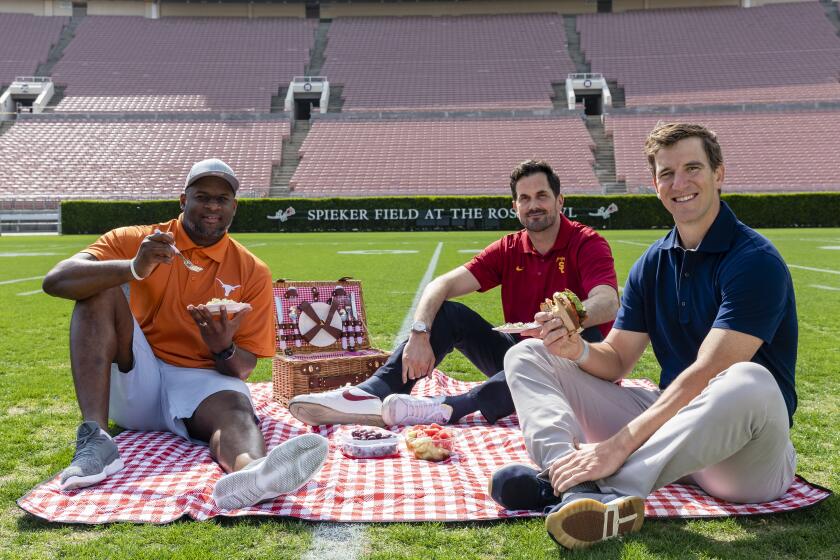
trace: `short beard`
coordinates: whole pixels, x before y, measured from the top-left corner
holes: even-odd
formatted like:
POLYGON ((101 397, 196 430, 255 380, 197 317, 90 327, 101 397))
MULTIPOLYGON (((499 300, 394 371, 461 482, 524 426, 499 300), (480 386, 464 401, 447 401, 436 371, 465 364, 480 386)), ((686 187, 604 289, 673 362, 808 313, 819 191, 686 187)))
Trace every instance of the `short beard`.
POLYGON ((185 218, 183 222, 184 228, 191 239, 199 245, 204 246, 209 246, 214 244, 222 238, 229 227, 221 225, 216 228, 203 228, 200 223, 196 224, 191 220, 185 218))
POLYGON ((525 220, 519 220, 525 229, 531 232, 538 233, 546 230, 552 227, 556 222, 556 217, 546 213, 542 218, 536 221, 529 221, 526 215, 525 220))

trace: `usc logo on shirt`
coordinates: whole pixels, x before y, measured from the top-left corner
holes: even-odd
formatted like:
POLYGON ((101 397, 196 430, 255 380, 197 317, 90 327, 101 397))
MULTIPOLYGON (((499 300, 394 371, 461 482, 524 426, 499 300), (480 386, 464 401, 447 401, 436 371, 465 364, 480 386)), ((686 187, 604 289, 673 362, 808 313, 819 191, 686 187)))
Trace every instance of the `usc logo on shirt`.
POLYGON ((556 258, 557 265, 559 270, 561 274, 565 274, 565 256, 561 256, 556 258))

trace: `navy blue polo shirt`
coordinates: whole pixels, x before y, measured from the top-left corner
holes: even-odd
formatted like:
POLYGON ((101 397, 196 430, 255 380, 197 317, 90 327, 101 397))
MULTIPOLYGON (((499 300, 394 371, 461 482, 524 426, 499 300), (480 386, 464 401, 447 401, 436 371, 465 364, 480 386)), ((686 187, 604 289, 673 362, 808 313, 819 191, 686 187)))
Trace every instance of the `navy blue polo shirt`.
POLYGON ((797 403, 794 380, 797 351, 798 331, 793 285, 789 271, 780 254, 770 241, 738 220, 726 203, 721 202, 720 212, 696 250, 685 250, 680 245, 676 228, 651 245, 631 269, 622 297, 622 304, 615 321, 615 328, 648 334, 655 355, 661 367, 660 388, 664 389, 683 371, 695 361, 702 342, 712 328, 734 330, 760 338, 763 342, 751 361, 763 365, 772 373, 783 395, 791 423, 797 403))

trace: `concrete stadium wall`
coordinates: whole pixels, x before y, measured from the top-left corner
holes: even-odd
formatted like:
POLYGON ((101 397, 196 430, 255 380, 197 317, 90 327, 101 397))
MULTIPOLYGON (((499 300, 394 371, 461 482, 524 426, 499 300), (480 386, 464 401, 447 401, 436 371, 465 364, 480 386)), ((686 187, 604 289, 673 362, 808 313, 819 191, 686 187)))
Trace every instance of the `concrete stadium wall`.
MULTIPOLYGON (((773 4, 785 3, 802 2, 809 0, 751 0, 750 4, 753 7, 764 5, 773 4)), ((838 0, 833 0, 834 2, 838 2, 838 0)))
POLYGON ((571 14, 596 13, 596 3, 577 0, 537 0, 525 2, 519 1, 490 0, 482 2, 412 2, 398 3, 360 2, 331 4, 321 3, 320 14, 322 18, 350 17, 355 16, 371 17, 382 16, 441 16, 520 13, 564 13, 571 14))
POLYGON ((0 13, 18 13, 29 14, 39 16, 68 16, 72 15, 72 3, 68 0, 42 0, 38 1, 28 0, 0 0, 0 13))
POLYGON ((700 7, 740 6, 740 0, 708 0, 704 1, 676 0, 613 0, 613 12, 622 12, 632 10, 675 8, 700 7))
POLYGON ((87 0, 87 15, 108 15, 131 16, 147 16, 147 9, 146 2, 142 2, 127 0, 87 0))
MULTIPOLYGON (((527 13, 559 13, 572 14, 595 13, 597 3, 587 0, 533 0, 529 1, 505 0, 476 1, 466 2, 395 2, 391 3, 371 2, 336 3, 322 2, 320 12, 322 18, 361 16, 428 16, 527 13)), ((284 4, 278 3, 171 3, 165 2, 160 5, 160 17, 241 17, 252 18, 275 17, 305 17, 305 3, 284 4)), ((749 5, 754 7, 768 4, 813 1, 809 0, 613 0, 613 12, 650 9, 749 5)), ((72 16, 72 2, 68 0, 0 0, 0 13, 23 13, 41 16, 72 16)), ((147 0, 87 0, 89 15, 104 15, 149 16, 151 12, 151 2, 147 0)))
POLYGON ((160 8, 160 17, 244 17, 248 18, 265 17, 305 17, 305 4, 265 4, 245 3, 223 4, 199 3, 161 3, 160 8))
POLYGON ((621 12, 632 10, 682 8, 698 7, 745 6, 755 7, 769 4, 784 3, 806 2, 812 0, 613 0, 613 12, 621 12))

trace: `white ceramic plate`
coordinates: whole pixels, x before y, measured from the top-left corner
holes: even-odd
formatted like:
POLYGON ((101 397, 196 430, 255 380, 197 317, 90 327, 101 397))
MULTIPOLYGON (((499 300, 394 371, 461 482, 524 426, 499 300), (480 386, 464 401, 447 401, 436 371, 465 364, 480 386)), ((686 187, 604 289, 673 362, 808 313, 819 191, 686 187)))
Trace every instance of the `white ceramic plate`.
POLYGON ((539 323, 533 322, 529 323, 507 323, 496 327, 495 326, 493 330, 504 333, 517 334, 540 326, 539 323))
POLYGON ((234 303, 218 304, 220 303, 206 304, 207 309, 214 314, 219 314, 221 311, 221 307, 225 307, 227 312, 233 314, 237 313, 245 309, 251 309, 251 305, 247 303, 239 302, 232 302, 234 303))

